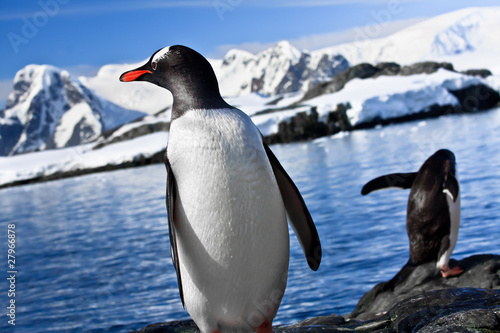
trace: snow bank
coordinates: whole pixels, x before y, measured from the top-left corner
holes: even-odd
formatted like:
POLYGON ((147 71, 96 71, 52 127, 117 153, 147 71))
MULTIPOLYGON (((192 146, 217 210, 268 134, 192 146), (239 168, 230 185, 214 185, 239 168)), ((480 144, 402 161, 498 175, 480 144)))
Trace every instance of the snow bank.
POLYGON ((92 150, 93 144, 89 144, 73 147, 12 156, 13 157, 0 157, 0 185, 17 181, 52 175, 57 173, 78 170, 92 169, 109 165, 118 165, 128 162, 133 161, 139 157, 149 157, 156 153, 165 149, 168 138, 168 132, 157 132, 127 141, 109 145, 100 149, 92 150))
POLYGON ((323 116, 336 109, 337 104, 350 103, 352 108, 346 111, 352 126, 371 121, 376 118, 389 119, 411 114, 422 111, 434 104, 441 105, 449 104, 454 105, 458 104, 457 100, 449 91, 463 88, 481 83, 487 83, 483 79, 441 69, 431 74, 422 74, 407 76, 381 76, 374 79, 354 79, 348 82, 342 90, 335 93, 319 96, 308 101, 308 104, 316 106, 319 114, 323 116))

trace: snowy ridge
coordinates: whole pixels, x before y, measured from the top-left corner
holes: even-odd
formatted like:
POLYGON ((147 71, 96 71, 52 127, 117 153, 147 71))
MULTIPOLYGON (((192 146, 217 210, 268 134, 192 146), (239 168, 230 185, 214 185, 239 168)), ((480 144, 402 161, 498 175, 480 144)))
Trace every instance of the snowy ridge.
MULTIPOLYGON (((321 50, 323 52, 336 52, 342 54, 353 65, 363 62, 374 63, 393 61, 402 64, 409 64, 425 60, 444 61, 452 62, 456 69, 462 70, 468 68, 472 68, 467 55, 475 53, 476 59, 483 56, 500 52, 500 19, 500 7, 481 7, 479 8, 468 8, 448 13, 431 18, 401 30, 387 37, 376 39, 338 45, 321 50)), ((494 68, 490 68, 494 73, 496 68, 500 69, 497 64, 494 68)), ((483 63, 472 67, 484 67, 483 63)))

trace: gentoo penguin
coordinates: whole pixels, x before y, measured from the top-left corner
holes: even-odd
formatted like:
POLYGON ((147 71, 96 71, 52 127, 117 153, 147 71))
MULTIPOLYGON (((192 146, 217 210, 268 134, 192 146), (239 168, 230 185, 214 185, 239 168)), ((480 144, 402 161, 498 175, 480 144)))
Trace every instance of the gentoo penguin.
POLYGON ((176 270, 181 301, 202 332, 272 332, 272 324, 285 290, 288 270, 289 252, 289 236, 287 224, 287 215, 304 251, 310 268, 317 271, 321 258, 321 246, 316 228, 304 201, 297 188, 268 146, 264 143, 261 133, 245 113, 227 104, 220 95, 217 79, 209 62, 201 55, 188 47, 177 45, 157 50, 143 66, 123 73, 119 79, 124 82, 146 81, 167 89, 174 95, 170 130, 165 156, 167 175, 167 207, 172 259, 176 270))
POLYGON ((392 187, 407 189, 411 187, 407 209, 407 231, 410 243, 410 257, 407 266, 414 266, 429 262, 436 261, 443 277, 455 276, 460 274, 464 271, 459 267, 449 268, 448 263, 457 241, 460 219, 460 190, 456 172, 456 163, 454 154, 449 150, 441 149, 427 159, 418 172, 408 173, 398 173, 390 174, 376 178, 368 182, 362 189, 361 194, 365 195, 373 191, 385 188, 392 187))

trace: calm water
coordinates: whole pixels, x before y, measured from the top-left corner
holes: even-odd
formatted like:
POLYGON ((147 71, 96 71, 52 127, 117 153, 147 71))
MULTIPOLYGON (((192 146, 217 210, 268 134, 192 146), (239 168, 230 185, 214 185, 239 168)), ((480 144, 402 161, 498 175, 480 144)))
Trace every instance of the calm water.
MULTIPOLYGON (((462 196, 462 222, 458 242, 453 257, 459 259, 473 254, 500 253, 500 109, 476 115, 456 116, 354 132, 348 135, 320 139, 314 142, 271 146, 303 194, 318 228, 323 246, 323 261, 318 272, 309 271, 296 237, 292 236, 288 288, 274 323, 292 323, 311 316, 349 313, 359 298, 375 284, 391 278, 408 259, 408 247, 405 226, 406 202, 409 191, 395 190, 378 191, 363 198, 359 193, 363 184, 372 178, 386 173, 415 171, 426 158, 442 147, 451 149, 457 157, 462 196)), ((156 322, 188 318, 180 303, 174 270, 171 264, 164 202, 165 170, 161 164, 146 167, 92 175, 52 182, 0 190, 0 250, 3 258, 0 288, 0 303, 3 310, 8 305, 7 290, 7 223, 16 223, 16 264, 18 272, 16 284, 16 332, 126 332, 156 322)), ((1 316, 0 331, 9 327, 6 316, 1 316)))

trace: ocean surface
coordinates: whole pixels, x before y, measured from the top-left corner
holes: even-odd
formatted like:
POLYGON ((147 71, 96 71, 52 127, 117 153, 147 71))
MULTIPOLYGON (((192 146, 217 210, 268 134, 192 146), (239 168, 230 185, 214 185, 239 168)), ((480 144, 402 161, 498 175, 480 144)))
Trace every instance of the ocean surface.
MULTIPOLYGON (((174 269, 171 262, 165 204, 165 170, 163 165, 152 165, 0 190, 0 250, 3 258, 0 288, 0 305, 3 310, 0 319, 0 332, 10 332, 127 332, 157 322, 189 318, 180 302, 174 269), (17 271, 15 288, 16 326, 11 326, 5 313, 10 300, 7 294, 9 288, 7 258, 8 224, 15 224, 16 238, 15 267, 17 271)), ((291 256, 287 290, 274 324, 293 323, 312 316, 350 313, 362 295, 379 282, 390 279, 408 260, 408 243, 405 226, 406 207, 409 190, 388 190, 375 192, 365 197, 360 195, 361 187, 372 178, 388 173, 416 171, 427 158, 440 148, 448 148, 456 154, 462 197, 462 219, 458 242, 452 258, 460 259, 475 254, 500 253, 500 109, 473 115, 453 115, 431 120, 394 125, 342 134, 310 142, 270 146, 302 193, 318 228, 323 248, 323 259, 318 272, 309 270, 297 239, 291 234, 291 256)))

